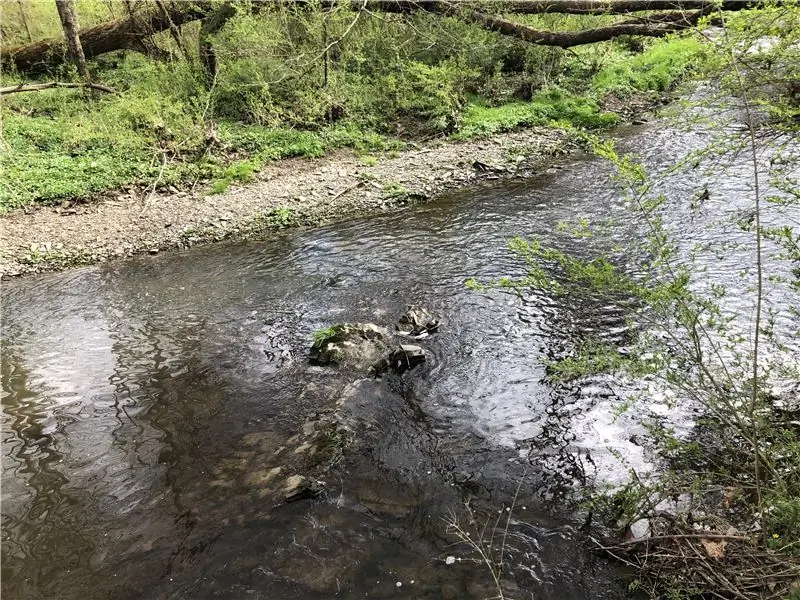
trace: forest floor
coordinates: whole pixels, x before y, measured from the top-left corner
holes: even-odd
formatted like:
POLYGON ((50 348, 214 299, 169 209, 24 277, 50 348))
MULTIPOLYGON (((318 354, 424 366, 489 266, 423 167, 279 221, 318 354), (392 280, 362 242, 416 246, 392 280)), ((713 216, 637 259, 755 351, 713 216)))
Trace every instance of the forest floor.
POLYGON ((261 169, 254 182, 231 188, 222 194, 208 195, 202 189, 152 193, 140 188, 129 188, 86 202, 66 202, 60 206, 27 207, 0 216, 0 271, 4 277, 57 270, 134 255, 188 247, 198 243, 263 236, 272 231, 294 226, 314 226, 344 218, 398 208, 433 197, 444 191, 465 187, 483 179, 526 178, 538 172, 551 156, 566 152, 576 144, 560 129, 541 127, 502 133, 487 139, 419 145, 392 155, 366 160, 351 151, 340 150, 318 159, 296 158, 274 162, 261 169))

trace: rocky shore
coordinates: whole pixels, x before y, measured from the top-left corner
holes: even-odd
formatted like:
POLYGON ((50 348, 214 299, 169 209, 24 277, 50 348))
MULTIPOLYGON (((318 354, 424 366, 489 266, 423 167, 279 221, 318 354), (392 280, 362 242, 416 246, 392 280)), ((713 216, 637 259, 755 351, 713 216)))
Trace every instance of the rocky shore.
POLYGON ((0 215, 0 273, 5 277, 58 270, 145 253, 156 253, 224 239, 244 239, 268 235, 271 231, 298 226, 313 226, 344 218, 399 208, 429 199, 443 191, 465 187, 485 179, 522 178, 533 175, 550 157, 564 152, 571 146, 567 134, 551 128, 529 128, 484 139, 461 142, 441 142, 412 147, 393 156, 361 157, 344 150, 319 159, 289 159, 268 165, 259 172, 256 181, 216 195, 207 195, 203 190, 185 191, 174 189, 153 193, 136 189, 124 190, 89 202, 34 208, 0 215))

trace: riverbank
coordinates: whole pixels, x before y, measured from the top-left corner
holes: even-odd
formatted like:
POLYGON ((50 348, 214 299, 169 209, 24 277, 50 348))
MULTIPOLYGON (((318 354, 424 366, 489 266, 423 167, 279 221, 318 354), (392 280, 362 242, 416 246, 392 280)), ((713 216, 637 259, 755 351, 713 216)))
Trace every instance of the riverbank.
POLYGON ((313 226, 352 216, 397 209, 432 197, 444 191, 465 187, 487 179, 528 177, 542 168, 552 156, 563 153, 576 146, 564 130, 544 127, 518 130, 483 139, 459 142, 437 142, 381 157, 360 157, 352 151, 341 150, 319 159, 289 159, 266 165, 251 183, 212 196, 203 190, 154 193, 132 187, 92 202, 23 209, 0 216, 3 234, 0 243, 0 272, 5 277, 59 270, 145 253, 154 253, 228 239, 244 239, 295 226, 313 226))

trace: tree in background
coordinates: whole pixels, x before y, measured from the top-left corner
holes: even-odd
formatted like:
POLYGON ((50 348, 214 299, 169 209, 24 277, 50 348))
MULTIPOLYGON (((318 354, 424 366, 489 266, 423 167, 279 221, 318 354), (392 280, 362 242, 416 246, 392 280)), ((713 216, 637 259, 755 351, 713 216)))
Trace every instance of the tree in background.
POLYGON ((76 8, 74 0, 55 0, 56 5, 60 19, 69 52, 70 58, 75 65, 79 74, 84 81, 89 82, 90 80, 83 49, 79 36, 79 27, 76 8))

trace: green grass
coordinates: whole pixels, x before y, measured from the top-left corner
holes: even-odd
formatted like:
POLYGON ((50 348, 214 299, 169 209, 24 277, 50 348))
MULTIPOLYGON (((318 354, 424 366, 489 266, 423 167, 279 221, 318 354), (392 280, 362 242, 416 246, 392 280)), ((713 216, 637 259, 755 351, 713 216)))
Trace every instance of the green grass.
POLYGON ((695 37, 686 37, 682 38, 671 38, 654 44, 645 52, 607 66, 594 76, 591 87, 600 94, 613 92, 622 95, 639 91, 663 91, 669 89, 691 69, 700 62, 706 53, 706 49, 695 37))
POLYGON ((318 329, 312 332, 312 338, 315 346, 320 347, 329 339, 335 335, 339 330, 340 326, 336 325, 318 329))
POLYGON ((287 207, 278 207, 273 209, 265 215, 265 219, 268 223, 270 225, 274 227, 283 228, 292 226, 297 220, 295 215, 291 208, 287 207))
POLYGON ((223 169, 218 178, 213 181, 209 189, 209 194, 218 194, 226 191, 231 184, 236 181, 241 182, 247 182, 252 181, 256 167, 253 161, 246 160, 240 160, 232 163, 223 169))
POLYGON ((386 197, 390 199, 395 199, 400 198, 407 195, 408 191, 406 187, 402 184, 398 182, 394 181, 388 181, 383 187, 386 197))
POLYGON ((0 187, 0 213, 32 204, 53 204, 65 200, 83 199, 130 184, 151 184, 155 181, 162 186, 201 179, 211 179, 209 194, 223 193, 233 182, 250 182, 255 172, 266 163, 290 157, 320 157, 332 149, 348 147, 364 151, 378 151, 401 147, 400 143, 370 131, 361 131, 355 126, 331 128, 316 132, 281 129, 223 121, 219 125, 219 137, 223 147, 222 156, 204 154, 198 127, 192 123, 169 127, 137 123, 135 119, 119 118, 118 109, 125 96, 100 100, 98 117, 91 115, 92 108, 79 98, 72 107, 59 99, 53 99, 57 105, 26 117, 7 108, 3 109, 3 151, 0 155, 0 167, 4 175, 0 187), (166 143, 160 143, 158 136, 166 128, 171 139, 166 143), (228 155, 248 157, 230 161, 228 155), (100 123, 102 118, 109 119, 107 128, 100 123))
POLYGON ((587 96, 578 96, 555 87, 550 87, 536 95, 531 102, 514 102, 495 107, 482 106, 478 104, 471 104, 466 111, 459 132, 453 135, 453 139, 463 139, 494 134, 524 126, 531 126, 549 124, 569 124, 576 127, 595 128, 604 128, 616 124, 619 118, 616 114, 602 111, 596 100, 587 96))
POLYGON ((613 93, 622 97, 635 92, 668 90, 702 60, 705 50, 702 44, 694 38, 672 38, 655 42, 642 54, 632 54, 620 51, 608 52, 606 65, 588 79, 591 83, 586 87, 587 71, 583 63, 576 62, 566 65, 559 86, 552 85, 535 94, 530 102, 512 102, 496 106, 488 106, 479 98, 473 98, 465 111, 459 131, 453 135, 453 139, 467 139, 478 136, 486 136, 522 127, 551 124, 601 130, 619 122, 619 115, 601 110, 600 103, 605 94, 613 93), (576 89, 587 88, 580 94, 567 91, 564 87, 576 89))

